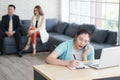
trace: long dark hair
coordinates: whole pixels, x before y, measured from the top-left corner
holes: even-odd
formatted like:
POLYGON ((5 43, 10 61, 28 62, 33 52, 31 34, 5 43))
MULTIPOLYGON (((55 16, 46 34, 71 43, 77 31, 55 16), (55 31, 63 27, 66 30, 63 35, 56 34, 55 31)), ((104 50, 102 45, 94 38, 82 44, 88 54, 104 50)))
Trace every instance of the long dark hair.
POLYGON ((91 37, 91 32, 89 30, 85 29, 82 29, 78 31, 75 36, 74 41, 75 42, 77 37, 81 34, 88 34, 90 39, 91 37))
POLYGON ((79 36, 81 34, 88 34, 90 39, 91 37, 91 32, 89 30, 85 29, 82 29, 78 31, 76 35, 77 36, 79 36))
POLYGON ((35 12, 35 8, 36 8, 41 16, 45 15, 44 14, 42 9, 41 6, 37 5, 36 7, 35 5, 34 11, 34 15, 36 15, 35 12))

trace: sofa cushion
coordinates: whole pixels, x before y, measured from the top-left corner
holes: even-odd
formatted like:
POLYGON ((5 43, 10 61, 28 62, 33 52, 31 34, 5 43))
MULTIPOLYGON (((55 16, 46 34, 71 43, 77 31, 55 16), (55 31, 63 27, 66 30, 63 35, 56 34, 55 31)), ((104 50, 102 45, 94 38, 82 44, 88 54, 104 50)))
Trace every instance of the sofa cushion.
POLYGON ((67 40, 69 40, 74 39, 72 37, 58 33, 54 32, 50 32, 49 35, 50 35, 49 39, 48 43, 49 41, 49 45, 50 51, 53 51, 57 45, 58 45, 63 42, 67 40))
POLYGON ((106 38, 105 43, 108 44, 116 44, 117 42, 117 32, 112 31, 108 31, 108 36, 106 38))
POLYGON ((92 34, 96 28, 96 26, 91 24, 84 24, 79 28, 82 29, 86 29, 90 31, 92 34))
POLYGON ((29 27, 25 24, 21 24, 21 29, 22 35, 27 35, 27 34, 29 27))
POLYGON ((66 28, 67 28, 68 24, 69 23, 63 22, 59 22, 55 27, 55 32, 57 32, 63 34, 64 33, 66 28))
POLYGON ((91 36, 91 41, 94 41, 99 43, 103 43, 105 40, 108 34, 108 30, 102 30, 98 29, 100 30, 96 29, 93 33, 92 38, 91 36))
POLYGON ((27 26, 28 28, 30 26, 31 20, 21 20, 21 22, 22 24, 27 26))
MULTIPOLYGON (((14 37, 9 38, 11 37, 5 37, 4 40, 4 45, 15 45, 15 41, 14 37)), ((21 44, 26 44, 27 42, 27 36, 22 36, 21 39, 21 44)))
POLYGON ((54 30, 55 25, 59 22, 55 19, 47 19, 46 22, 46 28, 48 32, 53 32, 54 30))
POLYGON ((55 39, 60 40, 62 42, 67 40, 74 39, 72 37, 58 33, 52 32, 53 33, 49 33, 50 37, 54 38, 55 39))
POLYGON ((12 37, 5 37, 4 39, 4 43, 2 44, 7 45, 15 45, 15 39, 12 37))
POLYGON ((69 25, 66 30, 65 34, 72 37, 75 37, 76 33, 80 30, 80 27, 81 25, 73 23, 69 25))
POLYGON ((12 45, 13 46, 9 45, 5 45, 4 47, 6 48, 3 49, 3 53, 8 54, 12 54, 17 52, 16 46, 12 45))

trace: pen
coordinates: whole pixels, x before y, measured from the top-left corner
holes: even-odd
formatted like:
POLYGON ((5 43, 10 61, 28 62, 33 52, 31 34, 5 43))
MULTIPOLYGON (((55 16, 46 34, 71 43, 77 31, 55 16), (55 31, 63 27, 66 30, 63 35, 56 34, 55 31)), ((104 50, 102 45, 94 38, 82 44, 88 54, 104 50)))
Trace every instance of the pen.
POLYGON ((74 59, 76 60, 75 54, 73 54, 74 59))
POLYGON ((85 69, 85 67, 76 67, 76 69, 85 69))

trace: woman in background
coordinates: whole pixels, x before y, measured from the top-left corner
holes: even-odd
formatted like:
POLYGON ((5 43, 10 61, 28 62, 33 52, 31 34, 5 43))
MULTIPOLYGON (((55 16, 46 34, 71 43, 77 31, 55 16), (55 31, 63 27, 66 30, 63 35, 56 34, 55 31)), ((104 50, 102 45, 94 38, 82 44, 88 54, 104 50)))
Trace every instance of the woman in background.
POLYGON ((49 36, 46 30, 46 26, 45 23, 46 25, 45 18, 45 17, 41 7, 39 5, 35 6, 34 11, 34 17, 33 15, 32 20, 30 26, 28 30, 28 35, 27 33, 28 39, 27 43, 23 50, 24 51, 28 50, 30 46, 31 41, 32 42, 33 52, 32 54, 33 56, 36 55, 36 42, 37 44, 36 38, 39 36, 42 42, 43 43, 47 42, 49 37, 49 36))

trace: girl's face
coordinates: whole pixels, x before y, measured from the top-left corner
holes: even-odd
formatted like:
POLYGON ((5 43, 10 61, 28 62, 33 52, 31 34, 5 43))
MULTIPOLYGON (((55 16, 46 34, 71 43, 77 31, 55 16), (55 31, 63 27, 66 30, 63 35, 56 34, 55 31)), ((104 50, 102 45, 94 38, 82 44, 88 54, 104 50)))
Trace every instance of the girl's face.
POLYGON ((78 50, 82 49, 84 46, 88 44, 89 40, 90 39, 88 34, 82 33, 84 34, 81 34, 75 37, 76 38, 75 43, 75 48, 78 50))
POLYGON ((34 13, 37 15, 39 15, 39 13, 36 7, 34 10, 34 13))

